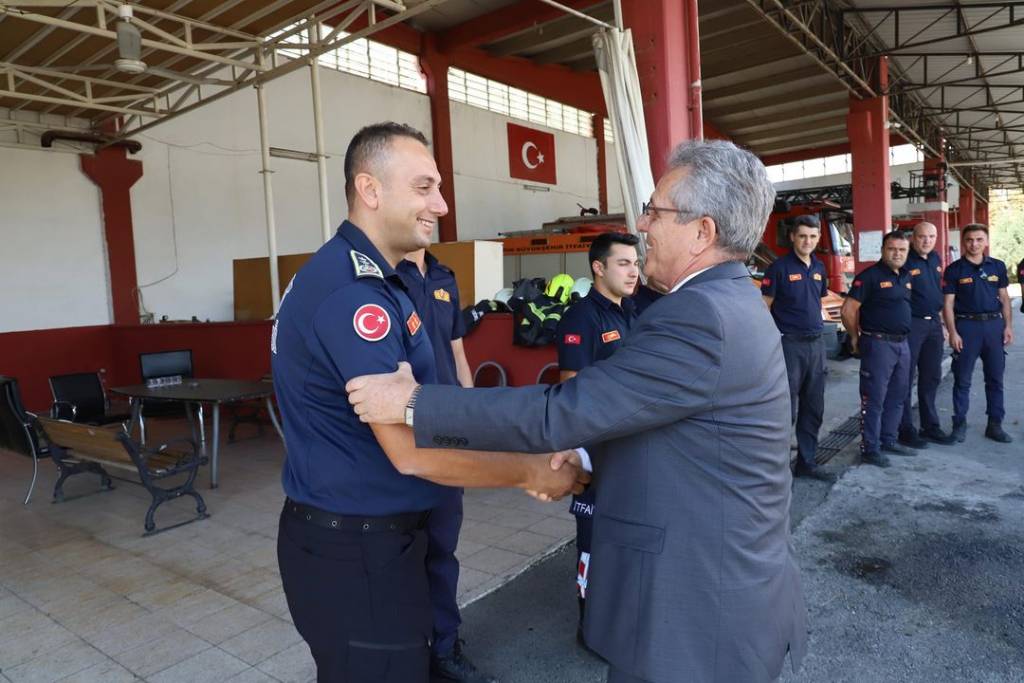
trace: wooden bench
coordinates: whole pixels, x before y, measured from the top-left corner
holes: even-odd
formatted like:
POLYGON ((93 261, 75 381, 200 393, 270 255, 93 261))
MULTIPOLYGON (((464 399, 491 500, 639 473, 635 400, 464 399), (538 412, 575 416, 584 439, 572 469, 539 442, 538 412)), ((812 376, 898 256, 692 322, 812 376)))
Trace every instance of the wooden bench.
POLYGON ((102 491, 113 489, 112 480, 107 468, 137 473, 141 483, 153 497, 145 518, 145 535, 150 535, 208 517, 205 502, 193 486, 200 466, 208 461, 200 454, 193 440, 184 438, 173 440, 155 449, 149 449, 132 440, 119 425, 95 426, 44 417, 38 417, 39 428, 50 446, 50 454, 58 469, 59 476, 54 488, 53 503, 65 501, 63 486, 66 479, 76 474, 91 472, 100 475, 102 491), (197 514, 195 518, 157 530, 154 519, 156 509, 163 503, 185 495, 192 496, 196 502, 197 514), (177 475, 184 475, 184 481, 172 486, 162 486, 157 483, 177 475))

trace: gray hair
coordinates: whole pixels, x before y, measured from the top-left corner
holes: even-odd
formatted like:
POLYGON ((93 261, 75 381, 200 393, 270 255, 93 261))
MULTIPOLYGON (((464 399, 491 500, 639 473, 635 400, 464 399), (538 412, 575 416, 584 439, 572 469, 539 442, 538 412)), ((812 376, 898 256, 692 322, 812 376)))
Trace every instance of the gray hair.
POLYGON ((768 177, 764 164, 753 154, 728 141, 712 140, 708 141, 689 141, 679 144, 669 156, 668 171, 684 168, 688 171, 670 191, 672 202, 680 212, 676 217, 678 222, 690 222, 706 215, 714 220, 717 228, 717 247, 744 260, 750 256, 760 241, 775 201, 776 191, 768 177))

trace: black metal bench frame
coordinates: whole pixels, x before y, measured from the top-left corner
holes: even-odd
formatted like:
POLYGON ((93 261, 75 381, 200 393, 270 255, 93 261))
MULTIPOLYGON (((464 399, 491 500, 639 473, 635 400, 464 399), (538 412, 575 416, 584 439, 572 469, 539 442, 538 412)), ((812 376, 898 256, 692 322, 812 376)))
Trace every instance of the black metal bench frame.
MULTIPOLYGON (((53 494, 53 504, 69 500, 63 492, 64 481, 77 474, 96 473, 101 479, 101 491, 113 490, 112 476, 103 465, 135 470, 139 476, 141 485, 150 493, 152 501, 145 515, 145 537, 210 517, 205 502, 194 487, 199 467, 207 463, 208 459, 200 453, 194 440, 187 438, 173 439, 155 449, 145 447, 134 441, 125 433, 119 432, 116 438, 121 443, 132 463, 116 463, 81 448, 67 448, 53 441, 43 425, 40 431, 45 435, 50 447, 50 454, 58 469, 58 475, 53 494), (162 503, 188 495, 195 499, 197 514, 194 518, 157 529, 155 522, 155 512, 162 503), (185 444, 191 451, 182 453, 173 464, 152 466, 151 461, 158 455, 166 462, 168 457, 180 454, 166 451, 168 447, 175 444, 185 444), (181 474, 187 475, 183 483, 167 487, 161 486, 158 482, 181 474)), ((135 481, 119 479, 131 483, 135 481)))

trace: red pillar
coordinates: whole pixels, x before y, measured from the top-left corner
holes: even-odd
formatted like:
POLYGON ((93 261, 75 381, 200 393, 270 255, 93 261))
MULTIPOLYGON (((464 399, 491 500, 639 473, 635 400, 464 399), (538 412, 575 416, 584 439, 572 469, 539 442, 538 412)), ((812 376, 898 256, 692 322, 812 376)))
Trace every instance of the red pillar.
MULTIPOLYGON (((944 158, 940 157, 926 157, 924 161, 924 174, 926 179, 934 179, 940 189, 934 198, 928 197, 926 202, 921 206, 923 219, 935 225, 937 230, 937 238, 935 250, 942 260, 943 267, 949 264, 949 209, 945 187, 944 176, 946 168, 944 158)), ((939 149, 944 148, 944 141, 940 141, 939 149)))
POLYGON ((441 194, 448 206, 448 214, 439 220, 439 241, 444 242, 458 241, 457 230, 450 107, 447 79, 448 70, 451 63, 449 57, 438 50, 435 34, 424 34, 422 54, 419 56, 421 68, 426 78, 431 114, 433 151, 441 178, 441 194))
MULTIPOLYGON (((891 201, 889 157, 888 98, 884 96, 860 100, 851 98, 847 121, 852 161, 853 215, 855 234, 855 268, 857 272, 871 264, 880 257, 880 253, 861 252, 861 233, 879 231, 883 233, 891 231, 891 201)), ((884 92, 887 85, 887 58, 881 57, 878 61, 876 84, 877 91, 884 92)))
POLYGON ((601 214, 608 214, 607 188, 607 174, 606 141, 604 135, 604 127, 605 117, 599 114, 595 114, 593 118, 593 131, 597 149, 597 173, 599 210, 601 214))
POLYGON ((975 216, 975 222, 981 223, 987 226, 989 223, 989 212, 988 193, 986 189, 978 198, 979 200, 976 205, 975 216))
POLYGON ((91 155, 80 155, 82 171, 101 189, 104 228, 109 269, 114 324, 137 324, 139 320, 138 285, 133 235, 130 188, 143 174, 142 161, 127 159, 125 148, 110 147, 91 155))
POLYGON ((655 180, 663 174, 668 155, 673 147, 682 141, 701 137, 699 44, 696 17, 696 0, 622 0, 623 23, 632 33, 643 100, 652 170, 655 180))
POLYGON ((975 222, 975 217, 976 205, 974 192, 962 185, 960 189, 957 226, 961 227, 975 222))

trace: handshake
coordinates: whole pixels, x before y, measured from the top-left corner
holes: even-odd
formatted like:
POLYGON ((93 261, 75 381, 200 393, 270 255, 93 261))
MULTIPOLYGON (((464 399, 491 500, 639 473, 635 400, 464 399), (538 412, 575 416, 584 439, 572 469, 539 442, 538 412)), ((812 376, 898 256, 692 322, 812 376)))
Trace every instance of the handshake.
POLYGON ((569 493, 580 495, 591 479, 591 475, 583 467, 579 454, 573 449, 553 453, 548 456, 533 456, 537 464, 535 468, 537 472, 525 486, 526 493, 539 500, 547 502, 559 500, 569 493))

